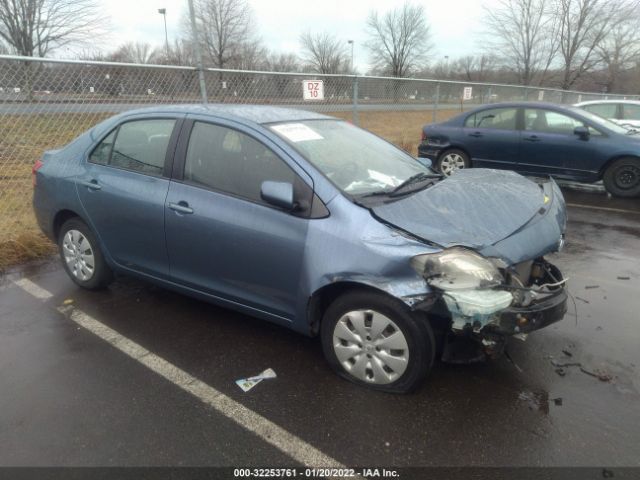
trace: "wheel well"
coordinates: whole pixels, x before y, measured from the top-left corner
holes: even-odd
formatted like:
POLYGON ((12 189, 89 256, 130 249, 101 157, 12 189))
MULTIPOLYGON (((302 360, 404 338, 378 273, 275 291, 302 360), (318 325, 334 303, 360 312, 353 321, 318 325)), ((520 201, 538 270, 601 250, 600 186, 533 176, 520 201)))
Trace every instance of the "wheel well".
POLYGON ((369 291, 388 296, 388 293, 372 286, 356 282, 344 281, 329 284, 315 291, 309 300, 307 310, 307 316, 311 335, 315 336, 319 332, 320 326, 324 313, 331 303, 339 297, 349 292, 360 291, 369 291))
POLYGON ((438 159, 444 155, 448 152, 452 150, 459 150, 465 153, 468 159, 470 167, 471 165, 472 167, 472 160, 471 156, 468 151, 464 148, 456 145, 451 145, 443 150, 438 156, 438 159))
POLYGON ((640 157, 637 157, 633 155, 618 155, 608 160, 601 168, 599 172, 598 177, 600 180, 603 178, 604 174, 611 164, 618 160, 626 158, 634 159, 640 161, 640 157))
POLYGON ((55 241, 57 242, 60 231, 60 229, 65 222, 70 219, 76 217, 80 218, 80 216, 74 212, 70 210, 61 210, 55 215, 53 223, 53 233, 55 241))

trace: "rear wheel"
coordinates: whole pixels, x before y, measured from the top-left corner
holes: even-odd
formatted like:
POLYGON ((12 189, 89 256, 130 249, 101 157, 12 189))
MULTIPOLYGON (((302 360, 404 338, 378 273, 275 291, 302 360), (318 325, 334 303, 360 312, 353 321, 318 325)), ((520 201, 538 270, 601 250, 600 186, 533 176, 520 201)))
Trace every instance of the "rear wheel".
POLYGON ((451 149, 444 152, 437 160, 436 169, 445 176, 448 176, 458 170, 471 167, 468 155, 464 151, 456 149, 451 149))
POLYGON ((59 251, 65 269, 72 280, 78 285, 87 289, 97 289, 106 287, 114 278, 111 270, 106 263, 95 236, 84 222, 78 218, 73 218, 66 221, 61 227, 58 239, 59 251))
POLYGON ((412 312, 400 301, 377 293, 363 291, 349 293, 335 300, 326 311, 322 321, 321 332, 323 351, 328 362, 339 375, 357 384, 384 391, 398 393, 404 393, 417 389, 433 365, 435 353, 435 342, 432 330, 426 318, 420 318, 412 312))
POLYGON ((603 177, 603 182, 605 187, 608 192, 615 196, 622 197, 635 197, 640 196, 640 159, 628 157, 620 159, 613 162, 606 170, 603 177))

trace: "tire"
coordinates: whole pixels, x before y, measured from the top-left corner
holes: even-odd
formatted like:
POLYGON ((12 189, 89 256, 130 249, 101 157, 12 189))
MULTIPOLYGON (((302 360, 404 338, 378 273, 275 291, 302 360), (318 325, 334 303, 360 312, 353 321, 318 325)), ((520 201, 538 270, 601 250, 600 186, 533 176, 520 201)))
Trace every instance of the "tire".
POLYGON ((324 355, 330 365, 338 375, 354 383, 381 391, 396 393, 407 393, 416 389, 422 382, 433 366, 435 354, 435 342, 433 332, 427 319, 411 312, 403 303, 396 299, 377 293, 365 291, 349 292, 335 300, 325 312, 321 326, 321 338, 324 355))
POLYGON ((96 237, 90 229, 83 221, 76 217, 68 220, 61 227, 58 238, 59 253, 64 267, 68 275, 76 284, 85 289, 94 290, 107 287, 113 281, 113 273, 105 261, 96 237))
POLYGON ((442 153, 439 157, 436 163, 436 170, 440 173, 446 176, 449 176, 458 170, 471 167, 469 156, 464 151, 457 149, 449 149, 442 153))
POLYGON ((630 157, 615 160, 606 170, 603 176, 603 182, 606 190, 614 196, 621 197, 636 197, 640 196, 640 159, 630 157))

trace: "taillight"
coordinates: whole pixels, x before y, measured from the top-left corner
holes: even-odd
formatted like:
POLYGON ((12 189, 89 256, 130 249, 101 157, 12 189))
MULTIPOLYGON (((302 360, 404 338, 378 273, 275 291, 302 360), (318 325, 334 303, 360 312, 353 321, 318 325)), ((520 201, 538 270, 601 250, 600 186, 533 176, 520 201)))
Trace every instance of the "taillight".
POLYGON ((34 188, 37 184, 36 175, 36 173, 44 164, 41 160, 37 160, 33 166, 32 169, 32 181, 34 188))

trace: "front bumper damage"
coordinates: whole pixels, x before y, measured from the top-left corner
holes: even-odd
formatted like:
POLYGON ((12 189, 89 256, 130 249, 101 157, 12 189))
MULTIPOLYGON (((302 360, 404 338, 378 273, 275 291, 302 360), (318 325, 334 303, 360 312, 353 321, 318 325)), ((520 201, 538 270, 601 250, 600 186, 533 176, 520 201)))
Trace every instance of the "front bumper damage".
POLYGON ((514 336, 524 339, 528 333, 538 330, 561 320, 567 311, 567 294, 563 277, 557 268, 542 258, 529 263, 525 282, 516 272, 515 268, 505 272, 506 284, 496 288, 480 290, 441 291, 439 306, 434 305, 433 313, 449 318, 449 337, 464 337, 475 341, 484 355, 494 358, 499 356, 503 353, 507 338, 514 336))

